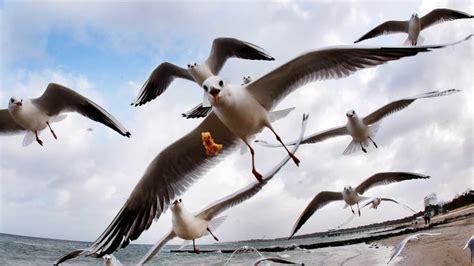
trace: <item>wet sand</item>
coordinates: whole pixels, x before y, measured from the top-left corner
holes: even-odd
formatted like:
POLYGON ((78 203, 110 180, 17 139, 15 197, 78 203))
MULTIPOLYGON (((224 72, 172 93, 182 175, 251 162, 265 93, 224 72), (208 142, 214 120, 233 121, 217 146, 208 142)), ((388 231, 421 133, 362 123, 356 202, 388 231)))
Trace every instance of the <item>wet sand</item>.
MULTIPOLYGON (((397 265, 471 265, 470 250, 463 248, 468 239, 474 234, 474 216, 472 215, 463 219, 436 225, 429 229, 421 231, 431 233, 438 232, 442 235, 434 236, 422 236, 419 241, 408 242, 404 249, 397 259, 392 262, 397 265)), ((454 212, 447 215, 432 218, 432 223, 439 223, 457 216, 474 213, 474 206, 462 211, 454 212)), ((391 248, 397 244, 410 234, 398 236, 389 238, 379 241, 380 244, 391 248)))

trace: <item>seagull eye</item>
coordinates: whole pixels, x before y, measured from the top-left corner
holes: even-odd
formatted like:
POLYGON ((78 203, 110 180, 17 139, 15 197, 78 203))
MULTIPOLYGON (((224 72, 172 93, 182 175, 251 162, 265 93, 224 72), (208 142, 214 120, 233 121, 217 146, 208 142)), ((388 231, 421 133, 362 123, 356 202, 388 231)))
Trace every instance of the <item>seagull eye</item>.
POLYGON ((224 83, 221 79, 219 82, 219 84, 222 88, 224 84, 224 83))
POLYGON ((13 103, 14 101, 15 100, 11 99, 10 102, 13 103))
POLYGON ((182 199, 179 199, 179 202, 182 202, 182 199))
POLYGON ((203 87, 205 90, 206 91, 208 91, 208 88, 205 84, 203 87))

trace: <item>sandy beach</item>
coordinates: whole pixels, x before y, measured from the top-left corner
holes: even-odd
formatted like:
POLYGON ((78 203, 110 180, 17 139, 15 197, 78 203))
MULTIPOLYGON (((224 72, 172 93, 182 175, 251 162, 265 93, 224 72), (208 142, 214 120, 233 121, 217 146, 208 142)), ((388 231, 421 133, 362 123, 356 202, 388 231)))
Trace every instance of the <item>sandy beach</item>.
MULTIPOLYGON (((405 247, 401 254, 394 262, 398 265, 471 265, 470 254, 470 249, 463 250, 465 243, 474 233, 474 206, 460 211, 455 211, 446 215, 436 216, 432 218, 433 225, 431 229, 421 231, 433 233, 438 232, 442 234, 438 236, 428 236, 422 237, 420 241, 409 242, 405 247), (451 222, 435 225, 438 223, 454 218, 459 217, 465 215, 471 215, 463 219, 456 219, 451 222)), ((410 234, 407 234, 381 240, 379 243, 385 246, 390 247, 397 245, 401 241, 410 234)))

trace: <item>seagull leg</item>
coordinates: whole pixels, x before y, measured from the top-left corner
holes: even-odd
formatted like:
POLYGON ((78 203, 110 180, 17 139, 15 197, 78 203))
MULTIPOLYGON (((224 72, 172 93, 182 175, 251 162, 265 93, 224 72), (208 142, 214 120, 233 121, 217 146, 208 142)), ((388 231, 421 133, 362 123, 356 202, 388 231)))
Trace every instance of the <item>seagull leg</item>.
POLYGON ((368 137, 370 141, 371 139, 371 141, 376 148, 378 148, 377 144, 375 143, 373 139, 369 136, 370 137, 368 137))
POLYGON ((55 133, 52 129, 49 123, 50 122, 46 122, 46 123, 50 130, 53 135, 53 136, 57 141, 57 137, 55 133))
POLYGON ((254 151, 252 147, 245 141, 245 144, 249 147, 252 158, 252 172, 253 174, 259 182, 262 182, 263 180, 263 178, 261 174, 257 172, 257 170, 255 168, 254 151))
POLYGON ((196 248, 195 243, 195 239, 193 239, 193 251, 197 254, 201 253, 200 252, 198 248, 196 248))
POLYGON ((350 206, 351 210, 354 215, 355 213, 353 209, 351 204, 350 206))
POLYGON ((363 152, 366 153, 367 153, 367 150, 363 147, 362 142, 358 142, 360 143, 360 146, 363 152))
POLYGON ((286 146, 282 141, 278 134, 274 131, 274 130, 270 125, 269 129, 273 132, 276 137, 277 141, 281 143, 281 144, 285 149, 296 165, 299 166, 300 161, 294 154, 290 152, 286 146))
POLYGON ((41 141, 38 136, 38 131, 35 131, 36 136, 36 140, 42 147, 43 145, 42 139, 41 141))
POLYGON ((219 239, 213 234, 209 228, 207 228, 207 230, 213 237, 216 241, 219 241, 219 239))
POLYGON ((358 203, 358 202, 356 203, 358 208, 358 213, 360 217, 361 215, 360 209, 358 203))

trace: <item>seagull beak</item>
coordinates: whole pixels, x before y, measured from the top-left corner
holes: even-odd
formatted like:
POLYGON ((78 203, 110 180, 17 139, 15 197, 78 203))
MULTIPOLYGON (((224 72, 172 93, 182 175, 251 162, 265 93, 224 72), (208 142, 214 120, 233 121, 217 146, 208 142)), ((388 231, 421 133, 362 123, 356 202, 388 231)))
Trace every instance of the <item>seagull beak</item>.
POLYGON ((16 102, 15 105, 20 106, 18 107, 22 106, 22 102, 16 102))
POLYGON ((215 103, 217 103, 218 102, 220 90, 218 89, 212 88, 210 91, 210 93, 214 99, 215 103))

